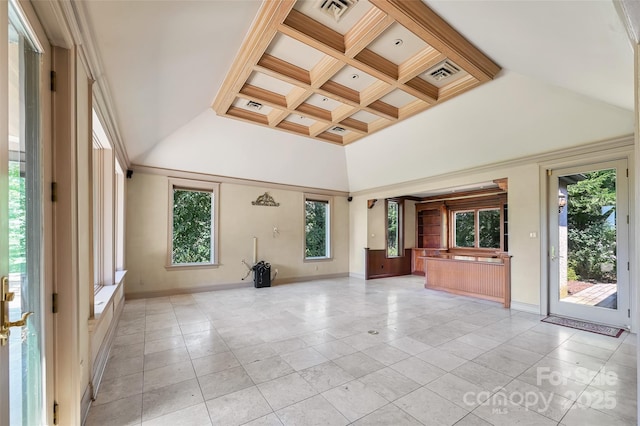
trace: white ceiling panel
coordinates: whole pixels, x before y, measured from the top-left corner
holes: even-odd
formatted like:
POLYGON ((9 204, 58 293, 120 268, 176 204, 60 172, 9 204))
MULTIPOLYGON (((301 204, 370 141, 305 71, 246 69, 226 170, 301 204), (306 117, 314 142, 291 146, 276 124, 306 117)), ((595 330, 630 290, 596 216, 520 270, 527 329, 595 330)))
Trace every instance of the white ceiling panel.
POLYGON ((373 52, 398 65, 417 54, 422 50, 429 46, 414 34, 398 23, 394 23, 371 44, 367 47, 373 52))
POLYGON ((323 53, 304 44, 290 37, 278 33, 265 52, 269 54, 308 71, 309 71, 324 57, 323 53))
POLYGON ((419 99, 401 90, 394 90, 380 99, 384 102, 397 108, 400 108, 419 99))
POLYGON ((351 118, 353 118, 360 121, 368 124, 373 122, 381 118, 381 117, 366 111, 361 110, 352 115, 351 118))
POLYGON ((351 66, 346 66, 333 76, 331 80, 344 86, 360 92, 367 88, 377 81, 375 78, 370 75, 351 66))
POLYGON ((257 87, 285 96, 289 94, 294 87, 294 86, 276 78, 260 73, 254 72, 247 81, 250 84, 257 87))
POLYGON ((327 110, 332 111, 342 105, 341 103, 333 99, 316 94, 315 94, 306 99, 305 103, 327 110))

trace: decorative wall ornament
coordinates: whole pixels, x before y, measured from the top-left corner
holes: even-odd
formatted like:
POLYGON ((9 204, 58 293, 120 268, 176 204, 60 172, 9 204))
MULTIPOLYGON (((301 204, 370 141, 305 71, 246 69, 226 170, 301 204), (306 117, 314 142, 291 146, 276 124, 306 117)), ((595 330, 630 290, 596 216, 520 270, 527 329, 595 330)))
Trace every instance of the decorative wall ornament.
POLYGON ((257 206, 268 206, 277 207, 281 204, 276 202, 275 201, 271 195, 267 192, 265 192, 265 193, 257 198, 256 201, 252 201, 252 205, 257 206))

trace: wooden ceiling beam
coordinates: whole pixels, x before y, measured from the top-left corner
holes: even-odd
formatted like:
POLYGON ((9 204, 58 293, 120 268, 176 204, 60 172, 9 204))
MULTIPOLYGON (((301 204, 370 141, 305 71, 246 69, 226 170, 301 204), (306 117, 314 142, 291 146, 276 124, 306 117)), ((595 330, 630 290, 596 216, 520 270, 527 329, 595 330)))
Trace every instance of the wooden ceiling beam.
POLYGON ((362 132, 367 133, 369 131, 367 123, 362 122, 358 120, 351 118, 346 118, 340 122, 340 125, 348 126, 352 128, 357 128, 361 130, 362 132))
POLYGON ((325 45, 336 51, 343 53, 345 52, 345 48, 344 37, 339 33, 325 26, 311 18, 294 9, 292 9, 287 17, 282 21, 284 25, 298 30, 303 32, 308 36, 316 41, 325 45))
POLYGON ((380 100, 376 100, 369 105, 369 107, 381 113, 392 116, 397 120, 399 117, 399 112, 397 108, 384 102, 380 100))
POLYGON ((291 78, 297 81, 310 85, 311 83, 311 79, 309 71, 289 63, 271 55, 265 53, 259 60, 257 64, 261 67, 269 69, 277 73, 291 78))
POLYGON ((242 48, 236 57, 212 105, 217 114, 223 115, 227 113, 234 100, 236 95, 249 77, 254 66, 262 56, 276 34, 279 26, 286 18, 295 4, 295 0, 284 0, 282 1, 267 1, 263 2, 251 29, 242 43, 242 48))
POLYGON ((236 107, 232 105, 228 110, 226 114, 242 119, 256 123, 265 125, 269 125, 268 117, 263 114, 259 114, 252 111, 249 111, 242 108, 236 107))
POLYGON ((308 136, 310 136, 310 133, 309 128, 300 124, 291 122, 289 121, 282 121, 275 127, 282 129, 284 129, 298 133, 308 136))
POLYGON ((402 25, 424 40, 430 45, 447 56, 480 81, 487 81, 492 79, 497 75, 501 68, 432 10, 420 1, 392 0, 369 0, 373 5, 386 13, 402 25))
POLYGON ((321 87, 323 85, 329 80, 339 71, 344 67, 343 63, 337 59, 330 56, 325 56, 310 72, 311 86, 315 88, 321 87))
POLYGON ((394 20, 386 13, 375 7, 369 10, 344 36, 345 55, 349 57, 353 57, 358 54, 394 23, 394 20))
POLYGON ((283 108, 287 108, 287 101, 285 96, 248 84, 245 84, 240 91, 240 94, 252 100, 255 98, 263 99, 264 100, 268 100, 269 104, 277 106, 283 108))
POLYGON ((446 56, 433 48, 429 47, 406 61, 399 65, 398 70, 399 77, 398 80, 400 83, 404 83, 412 79, 441 62, 446 60, 446 56))
POLYGON ((290 113, 286 110, 273 109, 273 111, 268 115, 269 125, 273 127, 275 127, 286 118, 289 114, 290 113))

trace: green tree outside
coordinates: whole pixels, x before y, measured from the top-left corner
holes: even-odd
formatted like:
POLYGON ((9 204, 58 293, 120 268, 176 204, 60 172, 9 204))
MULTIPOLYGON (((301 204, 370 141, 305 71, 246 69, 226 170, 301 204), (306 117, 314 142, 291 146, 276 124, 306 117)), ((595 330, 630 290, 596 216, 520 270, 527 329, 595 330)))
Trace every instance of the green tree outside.
POLYGON ((323 201, 306 200, 305 205, 305 231, 306 237, 305 258, 328 257, 327 248, 327 241, 328 203, 323 201))
POLYGON ((583 281, 616 282, 616 259, 617 255, 616 238, 616 228, 612 220, 615 216, 616 206, 616 169, 608 169, 583 174, 584 179, 567 187, 568 195, 567 217, 568 223, 568 260, 569 274, 583 281), (603 265, 612 265, 613 269, 603 268, 603 265))
POLYGON ((387 255, 391 257, 395 256, 399 256, 399 240, 398 229, 399 225, 398 221, 399 211, 399 206, 398 202, 394 201, 387 201, 387 255))
POLYGON ((173 221, 173 243, 172 260, 173 264, 210 263, 212 259, 212 246, 211 242, 212 230, 212 193, 208 192, 189 190, 181 190, 175 189, 174 194, 173 221))
POLYGON ((25 273, 26 269, 26 209, 25 180, 20 174, 20 163, 15 161, 9 161, 9 269, 9 273, 25 273))

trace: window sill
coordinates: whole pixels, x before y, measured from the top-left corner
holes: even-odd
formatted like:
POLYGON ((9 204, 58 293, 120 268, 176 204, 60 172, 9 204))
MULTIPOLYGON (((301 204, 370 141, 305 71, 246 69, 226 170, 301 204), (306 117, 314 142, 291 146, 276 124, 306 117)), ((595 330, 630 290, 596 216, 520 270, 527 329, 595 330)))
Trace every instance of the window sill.
POLYGON ((122 271, 116 271, 114 275, 115 281, 113 285, 105 285, 101 286, 100 290, 95 294, 94 299, 94 318, 98 319, 104 310, 109 304, 120 286, 127 272, 126 269, 122 271))
POLYGON ((316 258, 306 258, 305 257, 304 262, 307 263, 324 262, 333 261, 333 258, 331 257, 320 257, 316 258))
POLYGON ((168 271, 188 270, 197 269, 217 269, 219 266, 219 264, 182 264, 180 265, 165 265, 165 269, 168 271))

